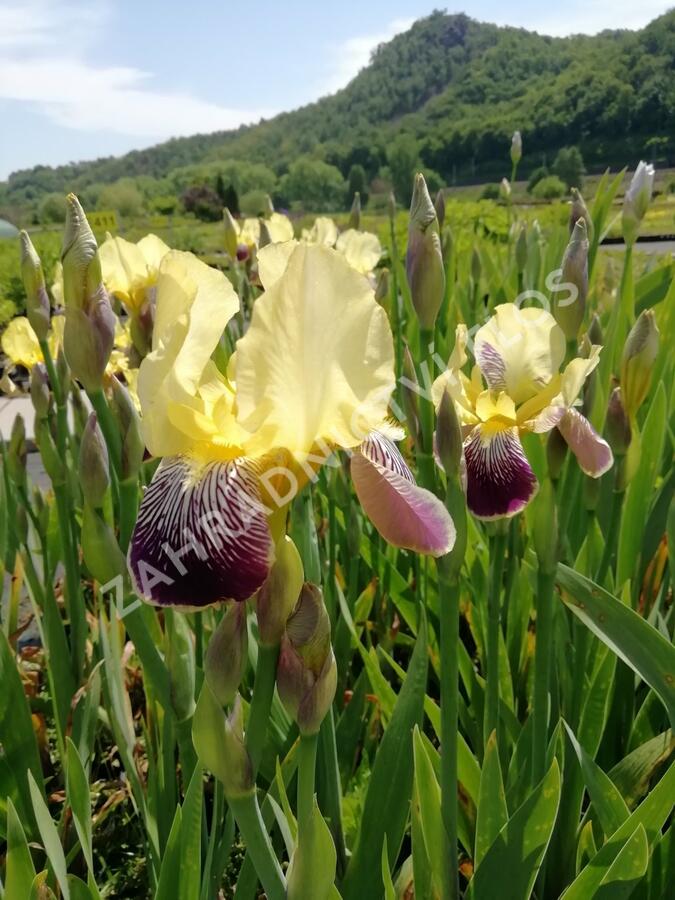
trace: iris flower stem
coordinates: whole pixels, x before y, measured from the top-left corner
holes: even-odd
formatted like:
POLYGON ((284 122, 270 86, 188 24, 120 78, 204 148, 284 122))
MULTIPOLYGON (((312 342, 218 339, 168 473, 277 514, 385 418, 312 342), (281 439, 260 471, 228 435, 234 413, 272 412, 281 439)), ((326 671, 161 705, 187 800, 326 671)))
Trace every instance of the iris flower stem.
POLYGON ((550 572, 539 570, 537 578, 536 639, 535 643, 532 738, 533 743, 532 768, 532 785, 537 784, 545 775, 548 729, 549 692, 553 633, 553 601, 555 578, 555 570, 550 572))
POLYGON ((103 392, 100 388, 95 391, 88 392, 88 397, 97 416, 98 422, 106 442, 115 474, 119 477, 121 472, 121 445, 120 436, 103 392))
POLYGON ((434 412, 431 397, 425 396, 426 389, 430 387, 431 375, 431 367, 428 363, 430 345, 433 345, 433 330, 420 329, 419 338, 419 356, 418 363, 419 373, 418 377, 422 388, 419 405, 420 415, 421 450, 417 455, 421 484, 428 489, 434 491, 435 487, 433 449, 434 412))
POLYGON ((265 741, 269 716, 274 690, 279 649, 278 645, 270 646, 259 645, 255 681, 246 735, 246 744, 251 760, 254 779, 259 767, 265 741))
POLYGON ((268 900, 286 900, 286 886, 282 871, 263 821, 255 793, 252 792, 246 796, 227 799, 234 816, 268 900))
POLYGON ((398 279, 397 274, 398 251, 395 230, 395 223, 393 219, 390 222, 390 227, 392 254, 391 281, 391 300, 392 328, 395 339, 395 373, 397 380, 397 384, 401 372, 403 351, 402 344, 402 332, 400 320, 399 297, 398 279))
POLYGON ((63 545, 64 564, 66 573, 66 587, 67 607, 70 623, 72 638, 71 650, 73 671, 78 685, 84 660, 85 645, 86 615, 84 602, 80 589, 79 564, 73 543, 69 509, 69 500, 66 486, 62 484, 53 486, 56 503, 60 534, 63 545))
POLYGON ((120 499, 119 541, 122 551, 126 554, 137 516, 138 510, 138 485, 137 478, 134 477, 120 481, 119 485, 120 499))
POLYGON ((615 552, 618 535, 618 527, 621 516, 621 512, 624 496, 624 491, 620 490, 615 490, 612 495, 612 502, 608 527, 602 559, 595 580, 597 584, 602 585, 606 576, 615 552))
POLYGON ((485 742, 493 731, 499 732, 499 642, 500 620, 500 595, 506 543, 506 533, 500 531, 490 538, 490 563, 491 569, 488 593, 488 612, 486 658, 487 677, 484 725, 484 738, 485 742))
POLYGON ((315 787, 315 777, 318 739, 318 734, 301 736, 298 749, 297 800, 298 842, 302 841, 309 833, 312 818, 315 787))

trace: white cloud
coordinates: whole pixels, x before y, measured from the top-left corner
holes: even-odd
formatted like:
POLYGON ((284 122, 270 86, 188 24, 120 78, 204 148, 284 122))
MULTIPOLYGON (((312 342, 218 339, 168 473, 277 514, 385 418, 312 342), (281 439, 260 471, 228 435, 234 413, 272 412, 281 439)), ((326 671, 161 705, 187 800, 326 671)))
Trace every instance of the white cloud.
MULTIPOLYGON (((531 8, 519 16, 513 7, 504 7, 501 15, 487 16, 488 19, 502 25, 515 25, 544 34, 554 36, 566 36, 574 34, 595 34, 606 29, 638 29, 645 26, 656 17, 664 13, 675 4, 675 0, 643 0, 639 4, 632 0, 568 0, 564 5, 539 6, 534 12, 531 8)), ((478 13, 471 13, 478 18, 482 18, 478 13)))
POLYGON ((390 40, 396 35, 410 28, 415 18, 401 18, 393 21, 385 28, 375 34, 356 36, 348 39, 331 49, 330 72, 320 85, 316 96, 322 96, 334 92, 346 86, 358 73, 361 69, 368 65, 372 53, 379 44, 390 40))
POLYGON ((27 0, 22 6, 0 3, 0 100, 29 104, 57 125, 86 132, 101 132, 157 140, 177 136, 228 129, 273 114, 269 109, 235 109, 205 100, 186 92, 160 90, 153 87, 152 74, 135 67, 102 66, 88 62, 86 50, 102 36, 111 8, 104 2, 57 2, 53 0, 27 0))

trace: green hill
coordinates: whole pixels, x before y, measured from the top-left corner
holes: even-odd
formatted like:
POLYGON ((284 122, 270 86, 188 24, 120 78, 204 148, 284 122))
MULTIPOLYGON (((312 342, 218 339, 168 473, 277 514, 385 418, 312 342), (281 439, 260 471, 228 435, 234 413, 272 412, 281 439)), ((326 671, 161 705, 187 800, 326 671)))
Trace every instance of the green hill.
POLYGON ((257 181, 284 200, 292 200, 292 181, 282 179, 300 156, 334 166, 345 179, 354 165, 363 167, 367 184, 379 176, 396 180, 396 166, 412 152, 446 184, 499 178, 506 173, 510 133, 520 128, 525 145, 522 173, 551 160, 560 147, 573 144, 580 148, 588 169, 636 162, 640 155, 668 165, 675 161, 675 11, 669 12, 640 31, 607 31, 592 37, 551 38, 524 30, 479 23, 466 16, 434 12, 376 50, 370 63, 343 90, 300 109, 237 130, 171 140, 146 150, 56 168, 37 167, 12 174, 0 188, 0 210, 36 208, 47 193, 87 189, 97 203, 103 185, 134 177, 144 199, 161 211, 159 199, 220 174, 241 192, 256 187, 256 174, 241 167, 259 163, 257 181))

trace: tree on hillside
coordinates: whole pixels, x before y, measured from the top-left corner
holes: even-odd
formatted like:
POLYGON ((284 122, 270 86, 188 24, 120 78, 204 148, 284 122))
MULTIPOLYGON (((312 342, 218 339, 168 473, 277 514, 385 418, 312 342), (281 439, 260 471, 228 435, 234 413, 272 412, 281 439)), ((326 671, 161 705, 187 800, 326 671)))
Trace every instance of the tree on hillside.
POLYGON ((301 157, 291 164, 288 172, 281 180, 279 194, 289 202, 299 202, 307 209, 316 212, 337 210, 343 208, 346 189, 346 182, 337 168, 324 162, 306 157, 301 157))
POLYGON ((583 158, 579 149, 575 146, 562 148, 557 154, 552 169, 554 174, 558 176, 566 185, 568 190, 572 187, 581 188, 585 171, 583 158))
POLYGON ((365 207, 368 201, 368 184, 365 170, 363 166, 359 164, 355 164, 350 167, 348 178, 348 185, 346 201, 346 206, 351 206, 352 201, 355 193, 359 193, 362 206, 365 207))
POLYGON ((139 215, 143 212, 144 200, 142 195, 131 179, 123 179, 112 184, 103 187, 99 195, 97 206, 98 210, 114 210, 124 217, 134 217, 139 215))
POLYGON ((219 220, 222 214, 222 204, 217 194, 212 188, 204 184, 191 186, 181 195, 181 201, 186 211, 193 214, 203 221, 215 221, 219 220))
POLYGON ((419 144, 411 134, 400 134, 392 143, 386 153, 394 191, 398 201, 405 206, 409 206, 411 200, 415 171, 420 167, 419 152, 419 144))

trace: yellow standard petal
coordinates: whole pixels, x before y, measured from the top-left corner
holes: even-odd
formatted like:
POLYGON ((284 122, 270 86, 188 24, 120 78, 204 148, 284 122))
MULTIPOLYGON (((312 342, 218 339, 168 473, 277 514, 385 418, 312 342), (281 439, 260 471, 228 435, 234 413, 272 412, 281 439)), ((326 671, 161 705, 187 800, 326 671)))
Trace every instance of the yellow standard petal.
POLYGON ((513 303, 497 305, 493 317, 476 333, 475 344, 477 360, 490 356, 495 367, 503 369, 504 388, 516 404, 522 403, 534 396, 545 387, 559 370, 565 355, 566 344, 564 334, 551 314, 540 308, 520 308, 513 303), (484 343, 491 348, 491 353, 485 354, 483 348, 484 343))
POLYGON ((375 269, 382 255, 382 250, 380 242, 376 235, 354 229, 348 229, 337 238, 336 249, 343 254, 351 266, 363 274, 369 274, 375 269))
POLYGON ((289 259, 298 243, 294 240, 280 243, 273 243, 259 250, 257 255, 258 263, 258 273, 264 289, 268 290, 281 276, 286 269, 289 259))
POLYGON ((293 251, 284 274, 256 301, 249 330, 236 347, 237 420, 253 437, 247 450, 259 455, 273 448, 285 448, 303 460, 317 443, 324 442, 346 448, 356 446, 386 419, 388 402, 395 384, 393 340, 386 314, 376 301, 368 281, 352 269, 339 253, 318 245, 299 244, 293 251))
POLYGON ((319 216, 315 220, 311 228, 303 234, 304 239, 308 242, 334 247, 338 237, 338 229, 334 220, 329 217, 319 216))
POLYGON ((13 364, 30 368, 35 364, 43 361, 43 357, 37 336, 26 317, 21 316, 10 321, 2 335, 1 344, 3 351, 13 364))
POLYGON ((227 323, 239 307, 238 297, 224 274, 207 266, 189 253, 171 251, 162 260, 157 286, 157 306, 152 351, 141 364, 138 380, 138 392, 143 415, 142 423, 147 446, 154 455, 162 456, 183 452, 205 444, 226 445, 232 443, 239 431, 232 416, 233 395, 230 387, 210 358, 227 323), (229 408, 232 433, 223 427, 222 402, 229 408), (218 426, 215 420, 218 407, 218 426))
POLYGON ((273 212, 266 221, 266 224, 271 238, 274 243, 289 241, 294 238, 294 231, 292 223, 288 217, 278 212, 273 212))

